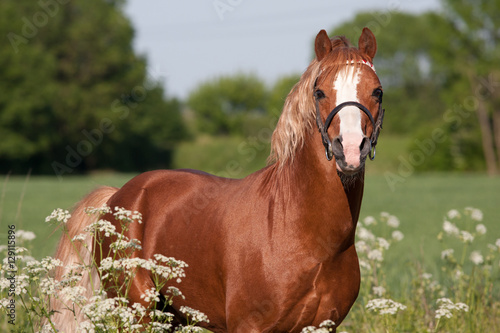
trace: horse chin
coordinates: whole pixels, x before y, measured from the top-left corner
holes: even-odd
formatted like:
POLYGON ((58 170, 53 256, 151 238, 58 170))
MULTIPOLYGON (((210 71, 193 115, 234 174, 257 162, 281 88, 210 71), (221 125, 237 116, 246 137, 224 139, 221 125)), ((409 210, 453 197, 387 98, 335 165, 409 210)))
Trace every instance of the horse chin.
POLYGON ((363 180, 363 178, 364 172, 362 172, 364 169, 364 165, 356 171, 355 172, 349 171, 344 171, 337 169, 337 173, 342 183, 346 188, 350 187, 355 184, 358 180, 363 180))

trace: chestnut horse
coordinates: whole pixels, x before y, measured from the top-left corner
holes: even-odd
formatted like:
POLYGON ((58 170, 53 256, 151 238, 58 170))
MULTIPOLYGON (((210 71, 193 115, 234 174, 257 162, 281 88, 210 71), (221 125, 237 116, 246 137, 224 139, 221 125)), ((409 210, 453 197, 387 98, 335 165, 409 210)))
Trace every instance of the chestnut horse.
MULTIPOLYGON (((162 170, 143 173, 132 179, 121 188, 102 187, 90 194, 79 203, 68 226, 71 235, 77 234, 93 220, 82 213, 84 207, 106 205, 142 212, 143 224, 134 224, 126 236, 141 240, 142 249, 133 254, 147 260, 157 253, 185 261, 190 266, 185 269, 186 275, 179 287, 186 299, 175 301, 171 309, 183 321, 178 308, 187 305, 206 314, 210 321, 205 327, 215 332, 299 332, 307 325, 318 325, 329 318, 338 326, 346 316, 357 297, 360 284, 360 274, 357 254, 354 244, 356 226, 363 194, 365 161, 367 157, 374 158, 375 148, 383 117, 381 85, 372 64, 377 48, 374 34, 366 27, 360 36, 358 48, 352 47, 344 37, 329 38, 323 29, 315 39, 315 57, 288 96, 272 138, 271 154, 268 166, 242 179, 228 179, 193 170, 162 170)), ((153 279, 144 271, 138 271, 130 291, 130 301, 145 304, 140 295, 153 286, 153 279)), ((60 241, 57 257, 67 263, 75 259, 69 241, 60 241)), ((73 331, 62 313, 57 316, 63 331, 73 331)), ((111 214, 106 219, 114 221, 111 214)))

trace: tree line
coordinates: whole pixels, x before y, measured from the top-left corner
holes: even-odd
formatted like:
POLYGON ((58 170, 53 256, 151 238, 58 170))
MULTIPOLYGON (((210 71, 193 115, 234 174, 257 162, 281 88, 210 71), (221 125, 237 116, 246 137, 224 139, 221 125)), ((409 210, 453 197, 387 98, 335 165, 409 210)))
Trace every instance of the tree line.
MULTIPOLYGON (((205 136, 218 137, 249 137, 278 117, 287 94, 300 77, 300 73, 294 73, 282 78, 270 87, 254 74, 238 73, 203 82, 183 101, 167 97, 158 79, 158 73, 147 73, 147 60, 132 50, 133 28, 121 9, 124 1, 84 0, 48 0, 29 4, 6 0, 0 3, 0 34, 6 37, 0 56, 0 87, 4 93, 0 95, 0 172, 24 173, 28 168, 37 173, 55 174, 59 176, 99 169, 111 169, 119 171, 140 171, 171 166, 174 152, 179 143, 205 136)), ((330 35, 345 35, 352 41, 356 41, 362 28, 367 25, 375 34, 379 45, 375 66, 383 84, 386 113, 384 132, 411 138, 408 152, 425 158, 414 167, 421 170, 486 170, 491 174, 499 173, 500 165, 500 71, 498 66, 500 21, 496 17, 500 11, 500 0, 478 0, 473 3, 465 0, 442 0, 443 11, 417 14, 402 13, 389 8, 385 11, 360 13, 353 18, 330 31, 330 35)))

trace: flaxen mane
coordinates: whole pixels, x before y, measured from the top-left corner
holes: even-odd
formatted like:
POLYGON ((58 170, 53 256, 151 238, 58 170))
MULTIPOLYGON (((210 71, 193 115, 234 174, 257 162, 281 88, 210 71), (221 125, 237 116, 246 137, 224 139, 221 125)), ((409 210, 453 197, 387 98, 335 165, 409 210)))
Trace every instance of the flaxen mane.
POLYGON ((271 147, 271 153, 268 160, 268 165, 276 162, 282 165, 288 161, 293 161, 296 150, 302 147, 306 134, 314 129, 315 117, 315 104, 313 94, 314 86, 320 74, 322 74, 322 78, 331 80, 332 86, 337 74, 341 69, 346 68, 346 64, 351 62, 356 67, 360 67, 360 61, 370 61, 362 56, 357 48, 354 48, 344 36, 339 36, 331 39, 333 51, 319 63, 315 57, 306 70, 302 75, 299 82, 292 88, 285 101, 282 113, 272 136, 271 147))

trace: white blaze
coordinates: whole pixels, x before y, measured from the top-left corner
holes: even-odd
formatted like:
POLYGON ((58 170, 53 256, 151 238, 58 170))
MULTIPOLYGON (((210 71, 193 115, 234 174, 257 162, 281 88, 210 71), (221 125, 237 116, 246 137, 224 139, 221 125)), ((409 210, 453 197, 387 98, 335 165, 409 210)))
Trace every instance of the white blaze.
MULTIPOLYGON (((346 106, 338 114, 340 121, 340 128, 339 133, 342 137, 342 144, 347 165, 356 168, 360 166, 360 148, 359 148, 364 136, 361 126, 361 111, 355 106, 346 106)), ((336 104, 339 105, 342 103, 349 101, 359 102, 357 88, 360 80, 359 69, 354 72, 355 68, 354 66, 348 66, 346 70, 339 72, 333 86, 336 91, 336 104)))
MULTIPOLYGON (((357 95, 357 87, 360 79, 359 76, 359 69, 354 73, 354 66, 348 66, 345 71, 340 71, 338 74, 333 87, 336 91, 336 105, 349 101, 359 102, 357 95)), ((340 135, 352 133, 363 135, 361 128, 361 113, 358 107, 352 106, 347 106, 341 110, 338 114, 340 121, 340 135)))

